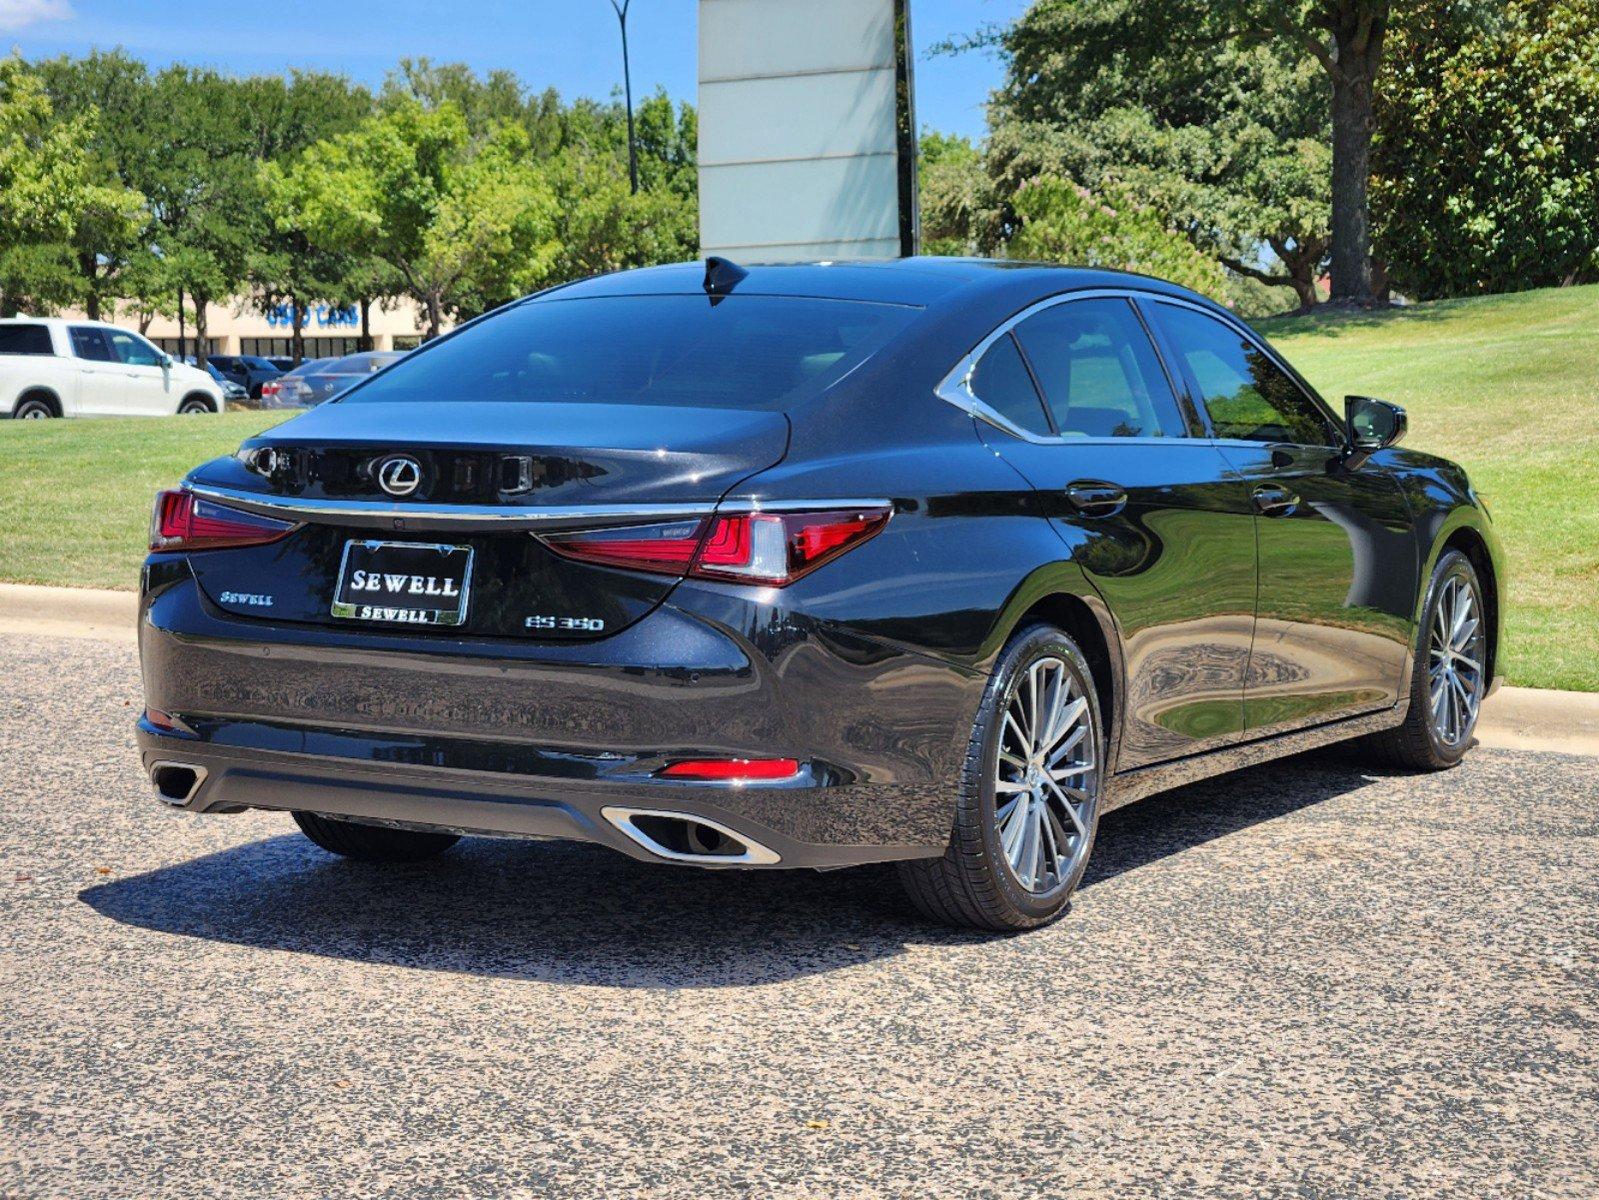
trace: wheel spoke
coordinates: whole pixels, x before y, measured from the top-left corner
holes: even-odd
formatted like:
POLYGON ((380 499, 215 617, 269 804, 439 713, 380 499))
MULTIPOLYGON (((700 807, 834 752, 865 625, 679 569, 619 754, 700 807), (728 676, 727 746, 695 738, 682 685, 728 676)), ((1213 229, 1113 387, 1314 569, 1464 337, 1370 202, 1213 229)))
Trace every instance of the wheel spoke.
POLYGON ((1003 723, 1006 730, 1012 733, 1021 748, 1025 753, 1030 751, 1030 739, 1023 731, 1011 711, 1007 710, 1005 714, 1003 723))
POLYGON ((1046 785, 1054 792, 1066 814, 1076 828, 1079 835, 1086 836, 1087 832, 1086 825, 1078 809, 1078 805, 1074 804, 1064 791, 1052 783, 1046 785))

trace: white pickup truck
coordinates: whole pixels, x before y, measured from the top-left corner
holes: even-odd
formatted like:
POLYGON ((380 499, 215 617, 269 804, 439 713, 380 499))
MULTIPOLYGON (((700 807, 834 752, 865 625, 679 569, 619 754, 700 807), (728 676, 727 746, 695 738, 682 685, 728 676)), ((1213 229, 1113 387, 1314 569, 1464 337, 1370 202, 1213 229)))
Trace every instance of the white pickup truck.
POLYGON ((37 419, 55 417, 145 415, 220 412, 226 407, 221 386, 201 369, 181 364, 136 333, 100 322, 47 318, 0 318, 0 418, 37 419))

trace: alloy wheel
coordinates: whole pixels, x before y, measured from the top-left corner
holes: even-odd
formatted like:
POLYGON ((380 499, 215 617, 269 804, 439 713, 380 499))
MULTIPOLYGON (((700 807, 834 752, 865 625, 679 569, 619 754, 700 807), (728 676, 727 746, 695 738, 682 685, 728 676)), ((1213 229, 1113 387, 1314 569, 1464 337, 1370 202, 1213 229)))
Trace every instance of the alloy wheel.
POLYGON ((1474 729, 1484 689, 1483 659, 1484 631, 1476 592, 1470 578, 1453 574, 1442 582, 1430 627, 1428 670, 1431 727, 1439 740, 1451 748, 1462 745, 1474 729))
POLYGON ((1060 658, 1046 657, 1036 660, 1018 680, 1005 709, 995 771, 995 822, 1001 849, 1016 883, 1035 896, 1045 896, 1072 880, 1089 848, 1099 789, 1095 756, 1099 740, 1094 725, 1094 710, 1074 674, 1060 658))

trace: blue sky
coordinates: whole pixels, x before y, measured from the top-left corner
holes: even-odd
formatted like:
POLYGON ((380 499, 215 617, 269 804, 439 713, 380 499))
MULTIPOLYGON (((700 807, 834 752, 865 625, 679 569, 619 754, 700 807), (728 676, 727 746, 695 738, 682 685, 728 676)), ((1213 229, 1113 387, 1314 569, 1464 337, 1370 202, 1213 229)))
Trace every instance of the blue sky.
MULTIPOLYGON (((393 0, 271 0, 262 4, 237 0, 0 0, 0 49, 16 47, 29 58, 120 46, 155 66, 178 61, 244 73, 279 72, 293 66, 341 71, 362 82, 376 83, 399 57, 427 55, 438 61, 464 61, 478 69, 511 68, 531 87, 555 86, 563 95, 605 97, 621 82, 616 22, 608 0, 393 0)), ((916 62, 918 120, 923 126, 979 137, 983 131, 983 103, 1000 76, 1000 63, 989 54, 926 57, 926 47, 947 37, 971 32, 989 22, 1009 22, 1027 7, 1027 0, 911 0, 916 62)), ((635 95, 662 85, 675 97, 693 99, 696 75, 696 0, 633 0, 629 20, 635 95)))

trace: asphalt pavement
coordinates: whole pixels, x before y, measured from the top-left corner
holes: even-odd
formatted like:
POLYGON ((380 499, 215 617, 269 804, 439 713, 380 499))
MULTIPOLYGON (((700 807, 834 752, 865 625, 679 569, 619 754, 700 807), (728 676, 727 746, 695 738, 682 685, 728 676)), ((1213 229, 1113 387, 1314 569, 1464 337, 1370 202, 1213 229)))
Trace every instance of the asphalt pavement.
POLYGON ((0 1197, 861 1197, 1596 1197, 1599 1185, 1599 759, 1480 749, 1456 772, 1420 777, 1374 772, 1346 753, 1322 752, 1211 781, 1108 815, 1074 910, 1053 928, 1007 939, 948 933, 898 908, 884 871, 735 874, 649 866, 588 846, 472 840, 432 866, 382 868, 339 862, 305 842, 282 815, 189 816, 151 801, 130 736, 140 697, 132 646, 77 639, 0 637, 0 1197))

